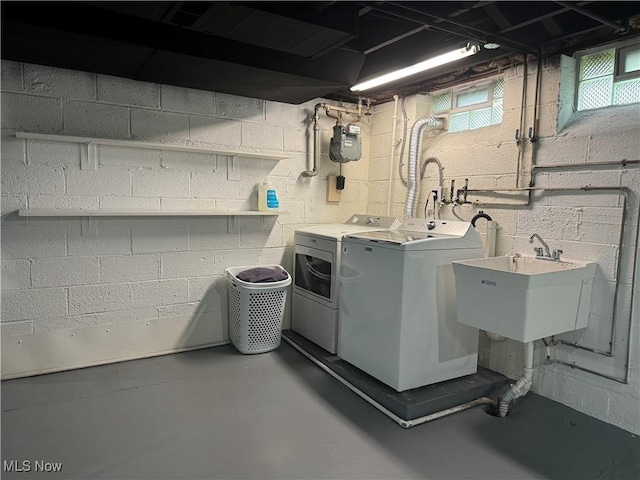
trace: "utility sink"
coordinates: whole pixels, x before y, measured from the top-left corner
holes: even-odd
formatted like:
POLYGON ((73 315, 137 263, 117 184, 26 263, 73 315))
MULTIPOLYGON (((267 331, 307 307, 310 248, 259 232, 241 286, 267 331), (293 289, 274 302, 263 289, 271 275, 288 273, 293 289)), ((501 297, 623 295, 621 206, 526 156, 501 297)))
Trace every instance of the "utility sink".
POLYGON ((590 300, 596 263, 572 260, 552 261, 517 254, 506 256, 458 261, 453 262, 456 290, 457 318, 461 323, 525 343, 552 335, 587 327, 590 300))

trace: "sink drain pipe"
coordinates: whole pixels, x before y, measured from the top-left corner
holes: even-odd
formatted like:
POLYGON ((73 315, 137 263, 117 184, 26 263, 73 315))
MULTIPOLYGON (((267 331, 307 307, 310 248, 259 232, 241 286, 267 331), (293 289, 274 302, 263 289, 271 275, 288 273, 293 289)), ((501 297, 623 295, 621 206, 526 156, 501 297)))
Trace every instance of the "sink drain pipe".
POLYGON ((514 384, 511 387, 499 400, 498 412, 500 417, 504 417, 507 415, 511 402, 515 399, 525 395, 530 389, 532 384, 533 368, 534 342, 528 342, 524 344, 525 350, 525 360, 524 373, 520 379, 514 384))
POLYGON ((485 405, 496 407, 496 401, 487 397, 482 397, 472 401, 418 418, 410 420, 403 419, 392 412, 352 384, 337 374, 302 348, 294 341, 283 334, 282 338, 295 349, 343 385, 391 419, 402 427, 406 429, 478 406, 485 405))

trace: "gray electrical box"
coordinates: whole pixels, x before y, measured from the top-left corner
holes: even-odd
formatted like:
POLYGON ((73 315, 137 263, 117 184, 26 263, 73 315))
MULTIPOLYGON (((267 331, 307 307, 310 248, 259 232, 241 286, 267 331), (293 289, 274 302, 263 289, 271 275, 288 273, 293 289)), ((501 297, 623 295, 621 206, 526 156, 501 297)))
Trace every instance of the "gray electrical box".
POLYGON ((333 136, 330 143, 329 157, 332 161, 342 163, 360 160, 362 152, 360 134, 360 125, 349 124, 347 125, 336 125, 333 129, 333 136))

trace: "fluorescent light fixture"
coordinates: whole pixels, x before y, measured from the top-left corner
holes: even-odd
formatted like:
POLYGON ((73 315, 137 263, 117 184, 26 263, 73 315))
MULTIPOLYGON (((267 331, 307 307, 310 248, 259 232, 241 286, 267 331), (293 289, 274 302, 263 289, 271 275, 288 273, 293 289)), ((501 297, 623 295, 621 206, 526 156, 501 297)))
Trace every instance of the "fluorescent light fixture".
POLYGON ((460 48, 429 59, 411 66, 398 70, 389 73, 355 85, 350 88, 351 91, 361 91, 369 89, 422 72, 435 67, 461 59, 468 57, 476 53, 480 50, 479 46, 468 44, 466 47, 460 48))

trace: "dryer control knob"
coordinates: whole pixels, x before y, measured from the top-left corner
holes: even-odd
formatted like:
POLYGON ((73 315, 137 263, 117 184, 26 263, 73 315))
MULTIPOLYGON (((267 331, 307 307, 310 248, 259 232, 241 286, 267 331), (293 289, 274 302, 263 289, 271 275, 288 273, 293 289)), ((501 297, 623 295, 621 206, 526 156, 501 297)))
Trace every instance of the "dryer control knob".
POLYGON ((371 224, 375 223, 375 222, 374 218, 370 217, 367 217, 366 222, 366 224, 371 224))
POLYGON ((436 222, 434 221, 430 221, 429 223, 428 221, 427 228, 429 230, 433 230, 436 226, 436 222))

